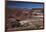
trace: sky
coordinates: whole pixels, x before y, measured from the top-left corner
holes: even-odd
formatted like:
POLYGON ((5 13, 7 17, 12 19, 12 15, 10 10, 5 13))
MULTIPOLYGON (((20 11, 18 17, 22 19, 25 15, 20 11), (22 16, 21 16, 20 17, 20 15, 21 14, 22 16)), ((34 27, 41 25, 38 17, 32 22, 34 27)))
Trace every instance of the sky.
POLYGON ((29 2, 30 3, 26 2, 28 3, 24 2, 8 2, 7 5, 7 7, 12 8, 31 8, 29 9, 34 8, 43 8, 43 4, 38 4, 34 3, 36 4, 29 2))

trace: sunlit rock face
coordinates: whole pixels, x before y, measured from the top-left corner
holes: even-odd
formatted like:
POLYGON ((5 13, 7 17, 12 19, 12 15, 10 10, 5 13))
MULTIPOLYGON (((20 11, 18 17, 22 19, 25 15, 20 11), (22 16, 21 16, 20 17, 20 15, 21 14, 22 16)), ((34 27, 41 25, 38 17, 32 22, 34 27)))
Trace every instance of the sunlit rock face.
POLYGON ((23 27, 27 27, 29 29, 30 27, 30 29, 34 28, 35 30, 36 26, 30 21, 32 20, 24 20, 19 22, 22 26, 23 27))
POLYGON ((30 20, 25 20, 18 22, 22 24, 20 25, 23 25, 27 23, 30 23, 32 21, 30 20))
POLYGON ((19 24, 20 22, 23 27, 28 27, 29 28, 30 26, 30 29, 39 29, 43 28, 43 21, 39 20, 35 19, 37 20, 32 21, 34 20, 24 20, 19 22, 19 24))

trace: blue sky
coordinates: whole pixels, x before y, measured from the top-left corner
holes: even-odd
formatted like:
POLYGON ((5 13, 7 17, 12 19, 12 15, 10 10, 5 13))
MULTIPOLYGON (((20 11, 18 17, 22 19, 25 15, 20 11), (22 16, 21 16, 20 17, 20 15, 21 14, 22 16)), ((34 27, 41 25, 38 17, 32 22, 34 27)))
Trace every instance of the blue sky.
POLYGON ((38 4, 34 3, 36 4, 29 2, 30 3, 22 2, 8 2, 7 7, 12 8, 43 8, 43 4, 38 4))

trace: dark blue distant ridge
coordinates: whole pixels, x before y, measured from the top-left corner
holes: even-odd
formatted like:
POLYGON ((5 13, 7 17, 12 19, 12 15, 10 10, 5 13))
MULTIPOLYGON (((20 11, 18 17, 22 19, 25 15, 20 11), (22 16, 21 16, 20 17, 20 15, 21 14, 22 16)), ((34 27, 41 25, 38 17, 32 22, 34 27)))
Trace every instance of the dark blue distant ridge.
POLYGON ((35 4, 31 2, 27 3, 29 2, 8 2, 7 5, 8 8, 27 8, 31 9, 32 8, 43 8, 43 4, 36 4, 35 2, 35 4))

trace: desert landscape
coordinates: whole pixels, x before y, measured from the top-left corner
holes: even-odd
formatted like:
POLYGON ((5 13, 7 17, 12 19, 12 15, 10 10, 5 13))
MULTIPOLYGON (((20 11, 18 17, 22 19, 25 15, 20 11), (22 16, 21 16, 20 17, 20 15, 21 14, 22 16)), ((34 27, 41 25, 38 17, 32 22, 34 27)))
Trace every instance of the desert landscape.
POLYGON ((29 31, 34 30, 43 30, 44 28, 44 3, 38 2, 29 2, 17 1, 9 1, 6 3, 5 12, 5 32, 14 32, 19 31, 17 32, 22 31, 28 31, 31 30, 29 31))
POLYGON ((27 30, 35 30, 44 29, 44 14, 43 16, 44 12, 43 14, 44 9, 42 8, 36 8, 28 9, 24 8, 23 10, 23 8, 19 8, 11 9, 7 8, 6 11, 7 9, 7 17, 6 15, 7 19, 7 22, 6 27, 8 31, 11 30, 9 31, 14 31, 18 30, 16 31, 27 30))

